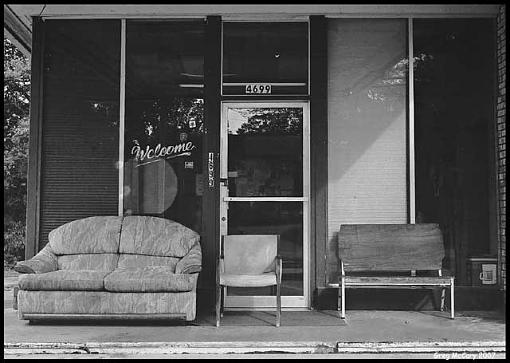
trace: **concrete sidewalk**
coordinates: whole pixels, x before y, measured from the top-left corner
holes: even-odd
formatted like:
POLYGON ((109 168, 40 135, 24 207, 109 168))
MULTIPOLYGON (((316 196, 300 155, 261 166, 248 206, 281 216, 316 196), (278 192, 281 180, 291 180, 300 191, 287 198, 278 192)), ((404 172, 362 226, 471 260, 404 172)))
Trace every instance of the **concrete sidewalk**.
POLYGON ((177 321, 165 322, 99 322, 61 322, 32 324, 17 319, 16 311, 12 309, 12 287, 16 285, 16 277, 5 276, 4 281, 4 354, 13 357, 35 353, 51 353, 55 354, 82 353, 106 355, 159 355, 185 353, 191 354, 264 353, 339 354, 430 354, 461 354, 497 353, 501 358, 505 353, 505 319, 497 312, 478 311, 474 312, 458 312, 455 320, 448 319, 448 312, 428 311, 369 311, 349 310, 345 321, 339 319, 336 311, 282 312, 282 325, 279 329, 274 326, 274 312, 225 312, 221 328, 216 328, 213 312, 199 314, 196 321, 191 324, 177 321))

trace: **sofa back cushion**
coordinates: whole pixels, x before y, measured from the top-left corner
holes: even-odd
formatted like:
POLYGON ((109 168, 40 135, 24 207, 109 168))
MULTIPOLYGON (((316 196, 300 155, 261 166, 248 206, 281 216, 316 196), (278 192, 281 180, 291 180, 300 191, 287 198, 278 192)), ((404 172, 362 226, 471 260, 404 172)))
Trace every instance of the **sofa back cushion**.
POLYGON ((48 236, 50 246, 56 255, 94 254, 111 253, 118 253, 122 218, 117 216, 94 216, 73 221, 65 224, 51 231, 48 236))
POLYGON ((57 256, 57 260, 58 270, 84 270, 107 271, 112 271, 118 266, 119 254, 105 253, 103 254, 87 254, 65 255, 57 256))
POLYGON ((174 221, 162 218, 147 216, 127 216, 123 219, 119 250, 121 254, 138 254, 151 256, 170 257, 174 257, 181 258, 185 256, 196 242, 200 240, 200 235, 192 230, 174 221))
POLYGON ((173 273, 178 262, 181 258, 173 257, 151 256, 144 255, 129 254, 120 254, 117 267, 120 268, 136 269, 148 267, 169 267, 173 273))

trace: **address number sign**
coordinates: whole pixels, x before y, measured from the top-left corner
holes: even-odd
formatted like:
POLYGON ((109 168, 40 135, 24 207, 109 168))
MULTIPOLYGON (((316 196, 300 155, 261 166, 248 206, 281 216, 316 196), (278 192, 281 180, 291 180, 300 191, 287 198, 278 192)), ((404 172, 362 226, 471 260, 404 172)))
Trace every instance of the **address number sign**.
POLYGON ((245 93, 248 94, 271 94, 271 84, 247 84, 245 87, 245 93))

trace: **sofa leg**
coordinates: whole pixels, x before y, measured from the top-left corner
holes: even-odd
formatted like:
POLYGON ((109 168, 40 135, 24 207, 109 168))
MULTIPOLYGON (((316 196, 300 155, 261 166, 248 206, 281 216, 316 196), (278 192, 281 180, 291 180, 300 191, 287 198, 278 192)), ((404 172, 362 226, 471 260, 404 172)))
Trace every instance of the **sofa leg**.
POLYGON ((18 287, 14 287, 13 292, 13 309, 16 310, 18 309, 18 293, 19 289, 18 287))

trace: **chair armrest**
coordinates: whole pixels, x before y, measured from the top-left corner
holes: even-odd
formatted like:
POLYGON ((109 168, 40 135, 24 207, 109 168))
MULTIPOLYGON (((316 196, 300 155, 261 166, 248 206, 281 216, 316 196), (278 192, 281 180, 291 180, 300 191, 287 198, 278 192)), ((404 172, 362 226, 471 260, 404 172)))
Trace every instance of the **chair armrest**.
POLYGON ((58 268, 57 257, 52 250, 48 243, 41 251, 32 258, 28 260, 22 261, 17 262, 14 268, 16 272, 28 274, 40 274, 48 272, 56 271, 58 268))
POLYGON ((224 274, 224 260, 222 256, 219 256, 217 260, 216 273, 216 280, 219 285, 220 280, 220 276, 223 272, 224 274))
POLYGON ((198 240, 192 247, 188 253, 177 263, 175 271, 176 274, 184 274, 199 273, 202 268, 202 258, 201 247, 198 240))

